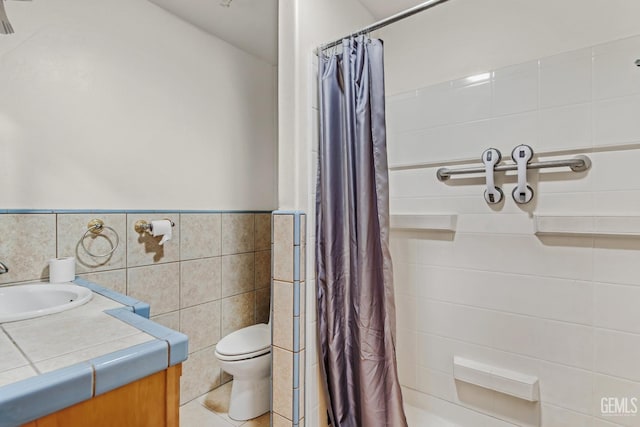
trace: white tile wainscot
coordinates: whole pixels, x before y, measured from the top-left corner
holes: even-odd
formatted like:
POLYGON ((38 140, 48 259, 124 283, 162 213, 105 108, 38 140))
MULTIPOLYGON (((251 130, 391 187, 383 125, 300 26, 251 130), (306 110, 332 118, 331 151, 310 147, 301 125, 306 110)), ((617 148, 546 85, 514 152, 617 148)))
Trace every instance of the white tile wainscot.
POLYGON ((400 229, 409 230, 438 230, 454 232, 456 231, 457 219, 457 215, 453 214, 392 214, 390 217, 390 225, 391 229, 400 230, 400 229))
POLYGON ((602 235, 623 236, 636 236, 640 237, 640 216, 605 216, 583 215, 539 215, 534 215, 535 227, 535 234, 539 235, 552 234, 602 235))
MULTIPOLYGON (((600 411, 600 400, 612 396, 640 396, 640 371, 636 360, 640 347, 640 276, 638 272, 640 221, 640 125, 636 113, 640 107, 640 68, 636 67, 640 35, 539 59, 521 58, 526 62, 501 69, 481 68, 474 74, 444 83, 417 78, 414 88, 403 84, 403 93, 387 91, 390 210, 393 214, 456 213, 456 233, 406 229, 390 232, 397 313, 397 351, 399 375, 407 403, 461 426, 528 426, 543 427, 607 425, 639 426, 640 417, 613 417, 600 411), (499 174, 496 181, 507 197, 502 206, 488 206, 482 196, 485 180, 480 176, 444 184, 437 179, 437 169, 478 163, 480 153, 489 146, 501 151, 506 162, 515 144, 526 143, 544 160, 564 159, 576 155, 587 155, 593 163, 588 172, 572 173, 565 170, 528 171, 529 182, 536 194, 533 203, 518 206, 509 196, 515 185, 515 174, 499 174), (539 403, 531 403, 454 379, 453 357, 457 355, 481 363, 539 378, 539 403), (464 86, 465 78, 479 82, 480 87, 464 86), (476 109, 459 110, 459 99, 476 109)), ((415 68, 415 55, 402 55, 403 64, 386 64, 423 74, 425 69, 415 68)), ((394 41, 386 39, 388 49, 394 41)))

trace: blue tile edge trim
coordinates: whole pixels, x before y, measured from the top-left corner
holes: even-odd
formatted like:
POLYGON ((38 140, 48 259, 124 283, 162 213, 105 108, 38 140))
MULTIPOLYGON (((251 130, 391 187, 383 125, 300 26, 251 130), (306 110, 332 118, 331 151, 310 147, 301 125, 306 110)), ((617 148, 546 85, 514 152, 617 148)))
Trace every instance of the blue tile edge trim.
POLYGON ((6 209, 8 210, 3 210, 2 213, 11 214, 50 214, 54 213, 54 211, 50 209, 6 209))
POLYGON ((150 305, 146 303, 103 287, 95 283, 79 277, 76 278, 73 283, 87 288, 98 294, 124 305, 130 307, 130 310, 142 317, 149 318, 150 314, 150 305))
POLYGON ((299 352, 300 350, 300 317, 294 317, 293 320, 293 351, 295 352, 299 352))
POLYGON ((300 354, 298 353, 294 353, 293 358, 293 388, 295 389, 300 387, 299 380, 300 374, 299 376, 300 358, 300 354))
POLYGON ((84 362, 26 379, 0 388, 0 427, 15 427, 42 417, 91 398, 93 394, 93 370, 90 364, 84 362))
POLYGON ((294 245, 296 246, 300 246, 301 234, 301 214, 297 212, 294 216, 294 245))
POLYGON ((168 366, 173 366, 186 360, 188 356, 188 337, 184 334, 175 331, 129 311, 123 308, 117 308, 104 311, 108 314, 160 340, 166 341, 169 349, 168 366))
POLYGON ((296 281, 301 281, 301 247, 299 246, 294 246, 293 263, 293 280, 296 281))
POLYGON ((122 386, 133 382, 150 375, 168 369, 168 342, 160 340, 153 340, 95 358, 88 361, 93 365, 95 372, 95 397, 122 386))
POLYGON ((218 213, 225 214, 241 214, 245 213, 250 214, 263 214, 272 213, 272 210, 179 210, 171 209, 173 210, 153 209, 149 210, 141 209, 133 209, 129 210, 123 209, 2 209, 0 214, 94 214, 116 214, 155 213, 159 214, 172 213, 201 213, 205 214, 209 213, 214 214, 218 213))
POLYGON ((293 392, 293 401, 292 414, 293 422, 296 426, 298 424, 300 419, 299 414, 299 407, 300 403, 299 398, 299 389, 294 389, 293 392))
POLYGON ((276 210, 271 213, 274 215, 299 215, 304 214, 304 211, 298 210, 276 210))
POLYGON ((298 281, 294 281, 293 288, 293 315, 294 317, 299 316, 301 311, 300 307, 302 302, 301 303, 300 297, 301 299, 300 290, 300 282, 298 281))

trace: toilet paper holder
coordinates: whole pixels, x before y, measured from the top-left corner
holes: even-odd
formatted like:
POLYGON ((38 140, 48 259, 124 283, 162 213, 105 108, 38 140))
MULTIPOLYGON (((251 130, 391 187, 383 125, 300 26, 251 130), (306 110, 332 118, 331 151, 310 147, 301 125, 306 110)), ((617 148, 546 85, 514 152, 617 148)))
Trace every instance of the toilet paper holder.
MULTIPOLYGON (((153 232, 153 227, 152 223, 144 220, 139 220, 134 223, 134 228, 137 233, 142 234, 146 232, 151 233, 153 232)), ((175 223, 171 220, 168 218, 163 218, 166 220, 170 222, 171 223, 171 227, 175 227, 175 223)))

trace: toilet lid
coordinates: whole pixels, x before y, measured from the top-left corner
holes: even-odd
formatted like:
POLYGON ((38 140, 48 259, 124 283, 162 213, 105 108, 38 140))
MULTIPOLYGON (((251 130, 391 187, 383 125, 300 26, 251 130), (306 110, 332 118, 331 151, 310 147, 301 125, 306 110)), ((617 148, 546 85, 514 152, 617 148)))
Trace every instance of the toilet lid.
POLYGON ((220 340, 216 346, 216 352, 223 356, 246 356, 251 355, 255 357, 256 353, 261 354, 270 350, 271 343, 270 334, 270 327, 266 324, 257 324, 236 331, 226 336, 220 340))

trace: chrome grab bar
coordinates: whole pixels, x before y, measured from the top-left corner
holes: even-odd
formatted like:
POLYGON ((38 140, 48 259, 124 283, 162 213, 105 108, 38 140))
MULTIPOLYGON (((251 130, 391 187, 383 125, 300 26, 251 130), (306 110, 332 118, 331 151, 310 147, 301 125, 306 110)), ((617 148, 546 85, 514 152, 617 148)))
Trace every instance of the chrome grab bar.
MULTIPOLYGON (((588 156, 578 155, 571 159, 545 161, 539 162, 532 162, 527 165, 527 169, 540 169, 560 167, 569 167, 574 172, 582 172, 588 170, 592 164, 588 156)), ((475 174, 485 173, 485 167, 470 167, 468 168, 453 169, 445 168, 441 168, 437 170, 437 178, 441 181, 447 181, 452 175, 475 174)), ((508 165, 498 165, 494 167, 494 172, 509 171, 513 171, 517 170, 517 164, 510 164, 508 165)))

